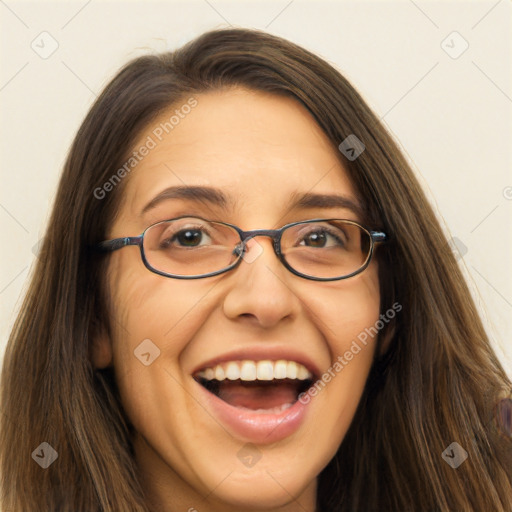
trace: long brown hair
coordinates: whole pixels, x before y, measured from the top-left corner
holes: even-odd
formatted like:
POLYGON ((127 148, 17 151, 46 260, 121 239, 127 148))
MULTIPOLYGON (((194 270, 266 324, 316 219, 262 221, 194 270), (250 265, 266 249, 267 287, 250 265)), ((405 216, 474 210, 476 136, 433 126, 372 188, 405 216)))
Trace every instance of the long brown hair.
POLYGON ((310 111, 335 148, 350 134, 355 134, 367 148, 354 162, 339 156, 365 203, 369 224, 390 234, 390 242, 379 251, 382 312, 398 301, 403 307, 398 320, 389 322, 379 334, 379 345, 388 340, 389 348, 382 356, 378 350, 354 420, 335 457, 319 475, 318 511, 478 510, 511 511, 512 440, 496 428, 492 412, 498 400, 512 385, 494 354, 467 287, 440 226, 411 169, 389 134, 350 83, 328 63, 289 41, 255 30, 235 29, 208 32, 174 52, 140 57, 127 64, 111 81, 94 104, 75 137, 64 168, 44 242, 27 293, 8 342, 2 376, 0 434, 1 504, 5 511, 149 511, 130 442, 131 427, 121 405, 112 369, 96 370, 91 363, 91 343, 99 329, 108 327, 104 287, 106 260, 87 249, 104 238, 122 199, 123 182, 101 200, 93 194, 122 166, 141 132, 164 110, 190 96, 218 88, 237 86, 293 97, 310 111), (468 459, 455 470, 443 460, 442 452, 454 441, 468 451, 468 459), (58 460, 43 470, 30 456, 45 441, 58 452, 58 460))

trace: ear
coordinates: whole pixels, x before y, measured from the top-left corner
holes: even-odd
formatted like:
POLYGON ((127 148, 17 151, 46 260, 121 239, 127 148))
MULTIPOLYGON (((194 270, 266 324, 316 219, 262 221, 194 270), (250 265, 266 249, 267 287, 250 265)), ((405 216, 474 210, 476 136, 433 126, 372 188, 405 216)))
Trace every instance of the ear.
POLYGON ((95 321, 92 329, 93 333, 90 348, 90 359, 95 369, 103 369, 113 364, 113 352, 111 338, 106 327, 101 322, 95 321))

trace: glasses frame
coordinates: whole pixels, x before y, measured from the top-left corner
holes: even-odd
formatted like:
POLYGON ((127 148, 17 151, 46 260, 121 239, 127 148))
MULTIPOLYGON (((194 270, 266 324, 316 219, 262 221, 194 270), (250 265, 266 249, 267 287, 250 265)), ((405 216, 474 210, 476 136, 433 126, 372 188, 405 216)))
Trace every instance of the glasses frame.
POLYGON ((245 231, 232 224, 219 221, 211 221, 191 214, 157 222, 147 227, 141 235, 130 237, 122 237, 103 241, 96 245, 96 249, 102 252, 112 252, 131 245, 139 246, 142 260, 147 269, 156 274, 166 277, 178 279, 197 279, 211 277, 227 272, 237 267, 243 259, 243 255, 246 249, 246 242, 257 236, 263 236, 270 237, 273 241, 274 252, 283 265, 292 273, 305 279, 317 281, 336 281, 350 278, 364 271, 368 266, 373 256, 376 244, 386 242, 388 238, 384 232, 370 230, 356 221, 336 218, 319 218, 289 223, 278 229, 261 229, 245 231), (238 255, 238 259, 227 267, 211 273, 189 276, 170 274, 156 269, 147 261, 143 244, 145 233, 155 225, 177 220, 184 218, 195 218, 206 222, 220 224, 234 229, 239 235, 242 248, 238 255), (286 229, 297 225, 318 222, 328 222, 331 221, 342 221, 358 227, 368 234, 370 239, 370 248, 367 258, 361 267, 355 271, 345 276, 330 278, 316 277, 301 273, 289 265, 281 251, 281 241, 283 233, 286 229))

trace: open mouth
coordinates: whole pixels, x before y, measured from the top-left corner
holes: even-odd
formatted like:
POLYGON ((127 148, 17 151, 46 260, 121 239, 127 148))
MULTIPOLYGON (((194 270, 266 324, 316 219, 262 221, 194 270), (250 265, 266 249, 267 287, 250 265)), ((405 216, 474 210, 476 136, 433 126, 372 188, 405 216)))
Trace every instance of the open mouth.
POLYGON ((194 374, 194 379, 208 391, 231 406, 256 412, 267 413, 279 413, 290 407, 297 401, 300 394, 308 389, 314 383, 314 376, 306 367, 299 363, 285 360, 273 361, 268 360, 258 361, 233 361, 202 369, 194 374))

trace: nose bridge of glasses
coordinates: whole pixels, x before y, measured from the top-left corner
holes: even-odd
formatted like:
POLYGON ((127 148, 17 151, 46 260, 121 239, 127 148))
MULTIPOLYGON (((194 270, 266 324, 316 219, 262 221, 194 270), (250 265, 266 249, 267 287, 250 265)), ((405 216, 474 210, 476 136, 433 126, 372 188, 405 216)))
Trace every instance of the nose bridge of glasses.
POLYGON ((246 246, 249 241, 259 236, 268 237, 272 239, 272 243, 275 251, 278 256, 280 252, 279 247, 279 241, 281 234, 281 230, 275 229, 256 229, 258 230, 240 231, 239 230, 239 234, 242 241, 242 246, 246 246))
POLYGON ((257 229, 259 230, 241 231, 240 233, 242 241, 246 242, 251 239, 258 236, 263 236, 270 237, 275 242, 279 238, 281 231, 279 230, 257 229))

